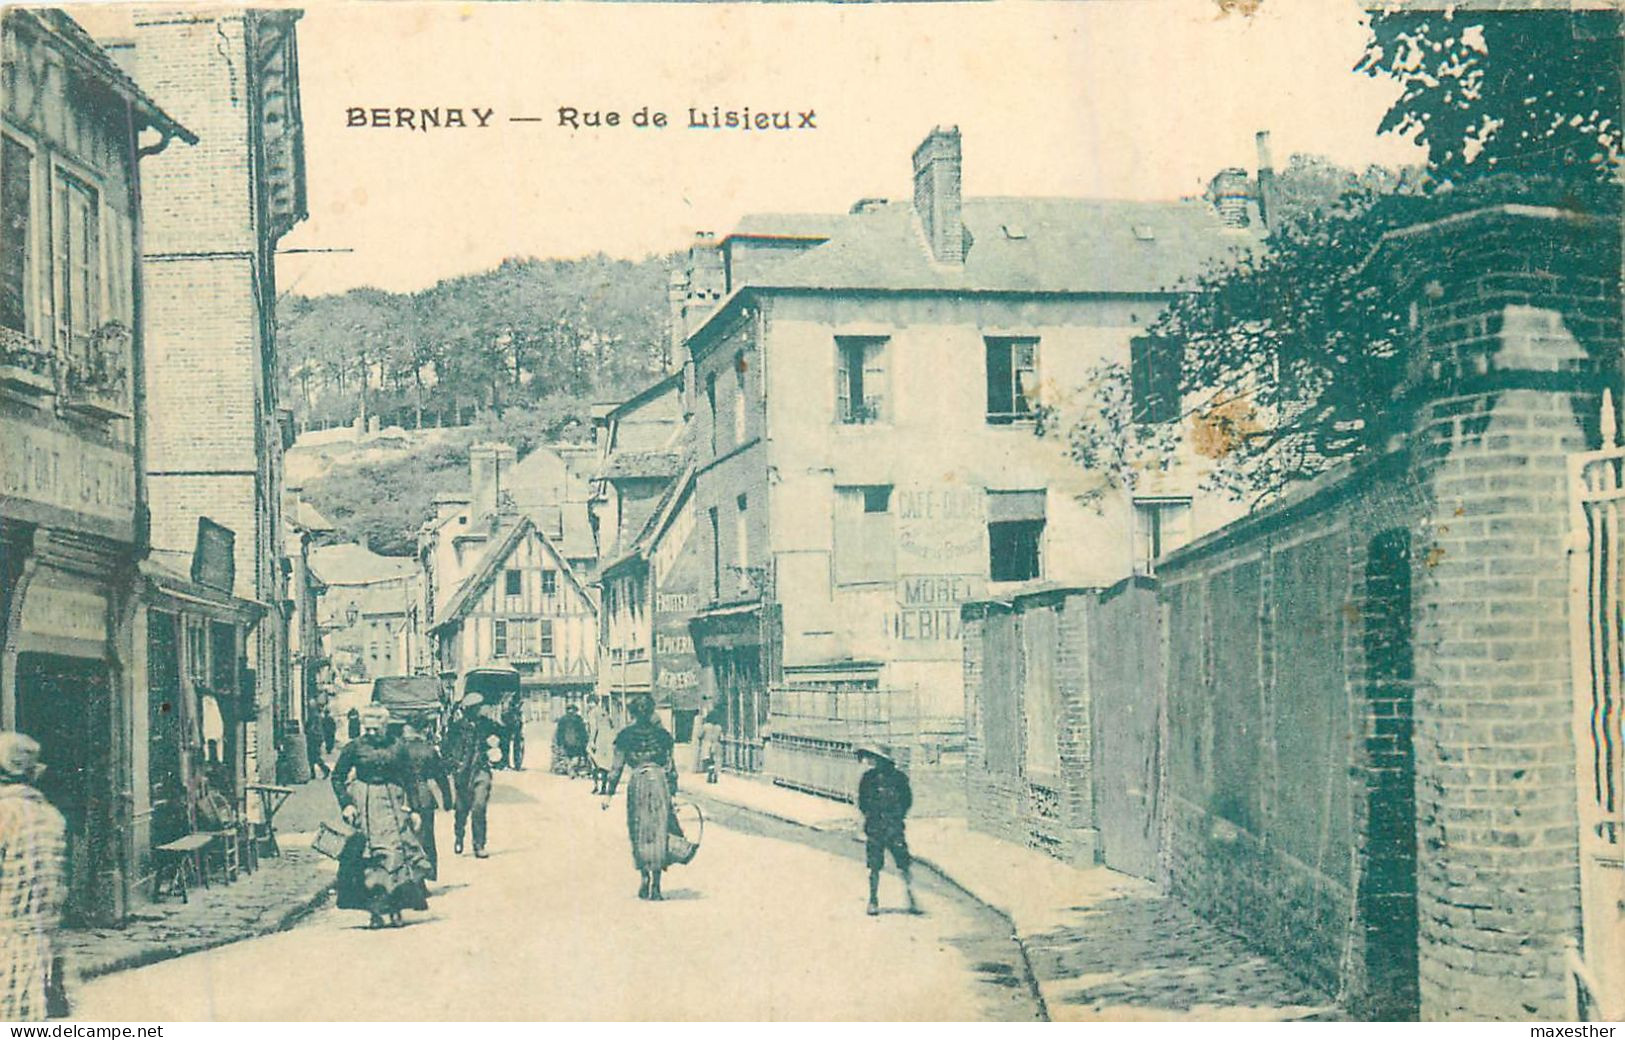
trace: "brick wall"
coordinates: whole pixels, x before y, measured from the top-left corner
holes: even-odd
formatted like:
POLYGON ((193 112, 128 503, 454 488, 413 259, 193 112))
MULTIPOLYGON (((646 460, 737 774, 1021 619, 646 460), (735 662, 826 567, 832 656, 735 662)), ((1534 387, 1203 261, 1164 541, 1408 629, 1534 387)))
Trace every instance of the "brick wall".
POLYGON ((1432 1019, 1559 1019, 1567 1014, 1562 957, 1579 924, 1571 670, 1569 634, 1567 454, 1594 445, 1600 389, 1615 379, 1620 338, 1617 229, 1571 215, 1506 207, 1426 230, 1393 254, 1414 304, 1420 352, 1415 370, 1417 472, 1433 503, 1417 525, 1416 791, 1419 828, 1420 987, 1423 1016, 1432 1019))
POLYGON ((1409 793, 1409 639, 1389 635, 1395 615, 1409 617, 1408 604, 1391 602, 1405 582, 1368 582, 1375 553, 1379 579, 1409 568, 1409 525, 1420 502, 1404 454, 1371 462, 1259 513, 1166 560, 1158 569, 1167 622, 1164 668, 1166 728, 1164 880, 1174 895, 1275 955, 1282 963, 1371 1017, 1402 1018, 1415 1015, 1414 838, 1409 793), (1367 648, 1387 643, 1392 650, 1368 656, 1367 648))
MULTIPOLYGON (((1504 206, 1391 235, 1375 259, 1415 317, 1404 408, 1415 418, 1410 438, 1387 454, 1337 472, 1171 556, 1158 566, 1163 614, 1160 657, 1161 785, 1145 814, 1160 833, 1161 878, 1172 893, 1340 997, 1361 1018, 1520 1019, 1566 1018, 1563 950, 1579 929, 1572 704, 1570 630, 1568 456, 1595 444, 1600 388, 1619 383, 1618 229, 1579 215, 1504 206)), ((1021 657, 998 633, 1020 603, 966 607, 967 792, 974 826, 1010 840, 1032 842, 1031 784, 993 743, 1009 741, 993 711, 1019 708, 1021 657)), ((1111 862, 1113 817, 1102 813, 1103 778, 1117 772, 1100 753, 1108 705, 1128 679, 1077 663, 1123 654, 1122 641, 1088 630, 1065 637, 1057 675, 1067 708, 1063 740, 1082 740, 1071 706, 1087 700, 1094 756, 1069 760, 1070 784, 1093 776, 1094 825, 1111 862)))
POLYGON ((1150 798, 1126 821, 1124 799, 1128 792, 1147 793, 1154 785, 1152 749, 1156 724, 1156 669, 1137 666, 1155 653, 1155 625, 1140 624, 1138 614, 1155 595, 1142 582, 1129 582, 1111 590, 1043 590, 1004 601, 978 601, 962 607, 967 731, 966 794, 968 820, 974 828, 1086 867, 1104 861, 1146 875, 1155 852, 1117 857, 1113 839, 1132 831, 1153 844, 1150 798), (1055 688, 1055 719, 1039 722, 1029 701, 1028 671, 1043 666, 1055 688), (1053 740, 1058 770, 1053 773, 1033 762, 1034 740, 1053 740), (1041 621, 1055 642, 1033 645, 1023 634, 1041 621), (1103 775, 1096 766, 1105 747, 1114 772, 1103 775), (1035 652, 1051 656, 1046 667, 1032 661, 1035 652), (990 750, 990 741, 1006 745, 1002 750, 990 750), (1133 621, 1113 624, 1119 613, 1133 621))
MULTIPOLYGON (((189 548, 197 516, 207 515, 235 530, 237 550, 237 593, 266 603, 281 600, 280 437, 275 421, 274 243, 265 222, 261 118, 254 100, 258 87, 248 11, 224 9, 207 13, 146 10, 134 14, 132 70, 143 85, 200 138, 196 146, 171 146, 146 167, 143 204, 149 399, 153 417, 147 445, 155 527, 175 548, 189 548)), ((247 657, 255 672, 258 711, 250 756, 262 780, 275 781, 275 725, 295 713, 285 623, 274 615, 257 627, 247 657)))

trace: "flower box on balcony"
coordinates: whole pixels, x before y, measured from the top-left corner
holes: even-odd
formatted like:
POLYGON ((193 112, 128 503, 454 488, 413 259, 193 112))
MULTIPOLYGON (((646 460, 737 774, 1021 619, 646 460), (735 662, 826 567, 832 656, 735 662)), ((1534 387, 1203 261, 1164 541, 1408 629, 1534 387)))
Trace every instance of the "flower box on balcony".
POLYGON ((33 339, 14 329, 0 327, 0 385, 32 395, 48 395, 54 391, 53 360, 50 352, 33 339))
POLYGON ((65 369, 65 395, 62 403, 64 408, 92 418, 107 420, 130 417, 129 396, 130 332, 122 323, 111 322, 104 325, 90 338, 82 355, 71 359, 65 369))

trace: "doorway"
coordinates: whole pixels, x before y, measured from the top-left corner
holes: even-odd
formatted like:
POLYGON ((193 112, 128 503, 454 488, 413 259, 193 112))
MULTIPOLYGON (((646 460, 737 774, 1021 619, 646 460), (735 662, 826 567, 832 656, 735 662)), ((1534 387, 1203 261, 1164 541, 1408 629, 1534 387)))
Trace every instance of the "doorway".
POLYGON ((1379 534, 1367 547, 1363 633, 1368 724, 1364 742, 1366 833, 1357 897, 1358 920, 1364 934, 1367 1014, 1382 1020, 1415 1020, 1419 1014, 1417 881, 1413 691, 1412 586, 1410 531, 1394 529, 1379 534))
POLYGON ((22 653, 17 664, 17 727, 41 743, 41 761, 46 768, 36 786, 66 819, 68 896, 65 914, 72 924, 98 921, 111 911, 113 895, 111 882, 116 864, 118 838, 111 772, 112 740, 108 665, 105 660, 36 653, 22 653))

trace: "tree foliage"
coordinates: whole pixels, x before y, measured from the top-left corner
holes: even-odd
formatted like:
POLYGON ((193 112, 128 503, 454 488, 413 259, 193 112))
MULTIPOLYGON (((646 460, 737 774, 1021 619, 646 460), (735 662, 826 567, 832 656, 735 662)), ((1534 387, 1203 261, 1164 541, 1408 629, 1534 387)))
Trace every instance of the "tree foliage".
POLYGON ((301 426, 323 426, 376 416, 387 426, 464 425, 481 415, 502 416, 512 407, 532 412, 538 403, 569 395, 582 398, 626 396, 658 376, 668 341, 667 262, 661 257, 632 263, 599 256, 569 261, 507 260, 492 271, 449 279, 416 294, 394 294, 368 288, 316 298, 288 297, 278 305, 279 353, 284 396, 301 426))
POLYGON ((1379 130, 1409 135, 1428 149, 1428 166, 1436 180, 1458 182, 1476 175, 1506 173, 1571 180, 1609 181, 1616 176, 1621 156, 1620 11, 1388 11, 1373 13, 1368 47, 1356 70, 1397 80, 1404 92, 1386 114, 1379 130))
MULTIPOLYGON (((1374 14, 1372 40, 1358 70, 1397 79, 1404 88, 1380 129, 1414 134, 1430 153, 1427 169, 1396 174, 1373 167, 1359 176, 1321 160, 1296 156, 1278 178, 1269 236, 1198 277, 1150 326, 1147 333, 1183 344, 1183 437, 1211 461, 1206 486, 1257 502, 1348 457, 1382 447, 1408 420, 1395 398, 1405 373, 1404 351, 1408 320, 1365 264, 1382 236, 1390 230, 1501 202, 1558 206, 1596 213, 1618 214, 1620 44, 1617 13, 1594 22, 1566 12, 1483 15, 1457 12, 1374 14)), ((1159 465, 1169 430, 1136 426, 1123 408, 1100 407, 1067 427, 1068 450, 1079 463, 1100 465, 1113 486, 1133 492, 1133 477, 1159 465)), ((1126 392, 1128 375, 1120 366, 1096 373, 1101 385, 1119 384, 1104 399, 1126 392)))

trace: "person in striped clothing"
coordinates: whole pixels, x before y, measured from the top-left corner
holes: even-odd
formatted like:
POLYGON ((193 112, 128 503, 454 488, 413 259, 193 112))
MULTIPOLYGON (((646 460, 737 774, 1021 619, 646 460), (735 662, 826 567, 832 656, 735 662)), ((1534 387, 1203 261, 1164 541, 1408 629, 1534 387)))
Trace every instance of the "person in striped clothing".
POLYGON ((59 924, 65 889, 65 820, 33 785, 42 771, 39 742, 19 732, 0 731, 0 1022, 35 1021, 66 1012, 66 1008, 52 1008, 46 998, 53 968, 53 936, 59 924))

